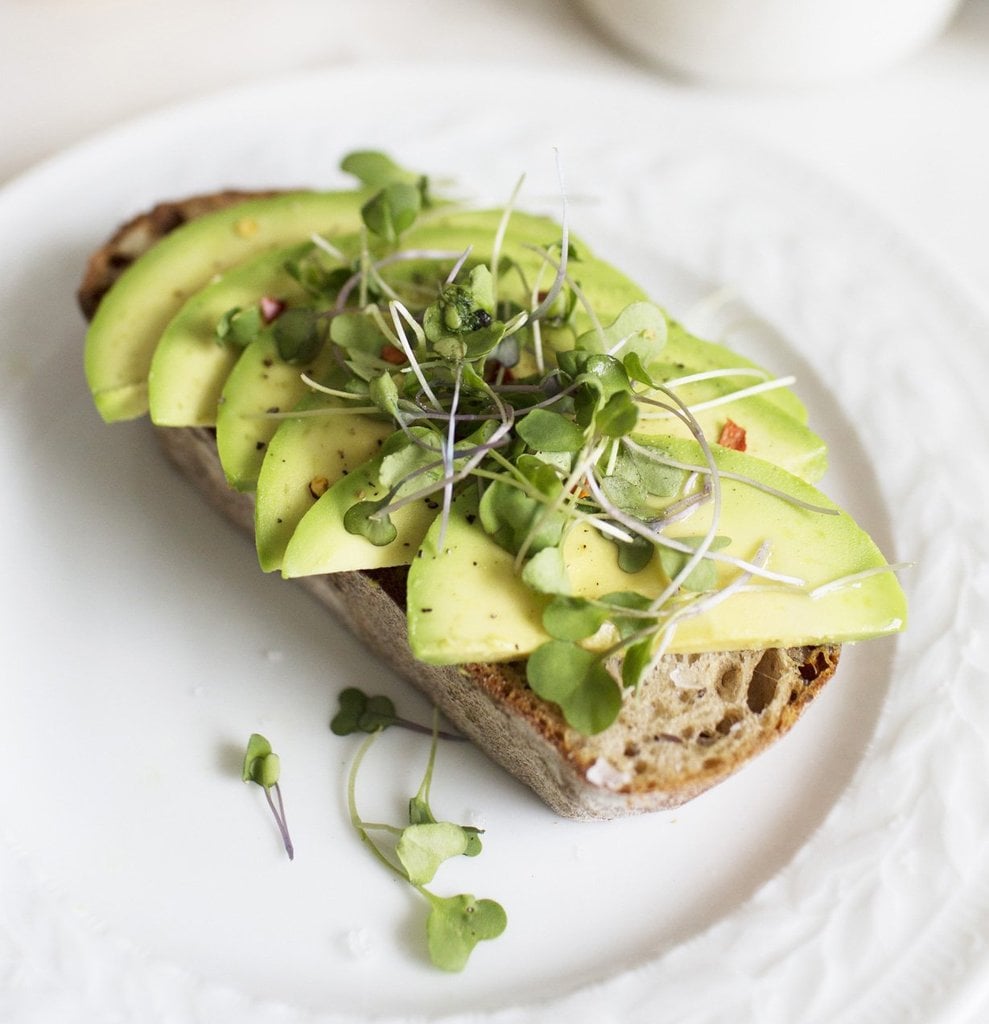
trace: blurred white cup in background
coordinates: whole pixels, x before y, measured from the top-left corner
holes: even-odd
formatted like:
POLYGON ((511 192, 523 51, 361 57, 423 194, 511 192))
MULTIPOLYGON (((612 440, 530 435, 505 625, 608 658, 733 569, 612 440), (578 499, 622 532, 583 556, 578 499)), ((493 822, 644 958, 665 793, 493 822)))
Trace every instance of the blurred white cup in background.
POLYGON ((915 52, 944 29, 962 0, 581 0, 592 18, 621 44, 667 70, 685 77, 726 84, 771 85, 804 85, 824 83, 881 69, 915 52))

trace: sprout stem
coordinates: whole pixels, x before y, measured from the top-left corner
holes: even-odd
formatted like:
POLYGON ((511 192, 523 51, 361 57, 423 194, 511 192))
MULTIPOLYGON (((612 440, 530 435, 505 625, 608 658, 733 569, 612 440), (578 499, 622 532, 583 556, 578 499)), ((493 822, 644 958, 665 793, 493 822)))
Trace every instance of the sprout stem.
POLYGON ((279 829, 285 850, 290 860, 294 860, 294 847, 289 833, 280 786, 276 782, 272 787, 263 787, 266 799, 279 829), (277 800, 277 808, 271 794, 273 789, 277 800))

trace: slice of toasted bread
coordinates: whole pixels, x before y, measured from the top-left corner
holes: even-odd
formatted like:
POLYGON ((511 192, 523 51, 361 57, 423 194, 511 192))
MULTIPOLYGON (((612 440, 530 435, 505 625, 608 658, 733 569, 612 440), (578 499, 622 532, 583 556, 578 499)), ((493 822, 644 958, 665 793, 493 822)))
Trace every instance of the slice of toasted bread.
MULTIPOLYGON (((601 734, 586 737, 568 726, 556 708, 535 696, 526 683, 524 663, 472 664, 440 668, 416 661, 408 645, 404 598, 406 568, 314 576, 299 580, 364 642, 368 649, 417 686, 490 757, 527 785, 557 813, 576 819, 609 818, 678 806, 724 779, 787 731, 834 673, 841 648, 836 645, 692 655, 667 655, 634 696, 627 698, 617 721, 601 734)), ((246 193, 226 192, 161 205, 125 225, 91 259, 77 297, 88 318, 122 269, 161 236, 192 217, 248 197, 246 193)), ((214 433, 206 428, 156 428, 166 454, 217 509, 245 530, 253 533, 253 498, 228 487, 217 456, 214 433)))

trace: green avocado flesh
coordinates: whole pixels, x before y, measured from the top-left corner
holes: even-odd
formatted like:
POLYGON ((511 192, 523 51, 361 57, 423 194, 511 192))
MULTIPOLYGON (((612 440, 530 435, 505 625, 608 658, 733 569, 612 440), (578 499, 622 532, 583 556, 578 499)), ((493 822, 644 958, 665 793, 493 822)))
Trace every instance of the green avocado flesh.
POLYGON ((359 228, 359 208, 367 193, 341 192, 337 193, 296 193, 254 200, 202 216, 174 230, 127 268, 102 300, 86 334, 85 373, 97 409, 107 422, 136 418, 148 411, 148 376, 156 346, 167 325, 186 299, 217 274, 260 252, 302 240, 317 232, 330 235, 359 228))
MULTIPOLYGON (((731 596, 698 615, 684 617, 676 627, 668 650, 685 653, 845 642, 897 632, 905 626, 905 596, 892 573, 882 571, 815 597, 808 592, 833 580, 886 567, 884 558, 870 538, 847 514, 829 515, 807 510, 745 483, 723 479, 723 507, 717 529, 731 541, 718 552, 751 560, 763 542, 770 545, 768 569, 800 579, 801 585, 764 582, 731 596)), ((417 659, 436 664, 509 660, 525 656, 550 639, 541 619, 549 598, 528 588, 513 567, 513 557, 481 528, 473 495, 464 495, 451 514, 442 548, 438 545, 439 524, 434 522, 410 570, 407 596, 411 646, 417 659)), ((572 595, 593 598, 631 589, 653 599, 670 583, 657 556, 636 573, 624 573, 618 566, 614 544, 590 528, 577 525, 567 537, 564 552, 572 595)), ((734 451, 717 451, 718 469, 754 480, 821 507, 835 508, 828 499, 804 482, 767 463, 734 451)), ((712 523, 709 505, 664 531, 671 538, 702 536, 712 523)), ((681 462, 704 465, 700 447, 691 441, 664 441, 665 450, 681 462)), ((739 570, 721 562, 719 584, 726 585, 739 570)), ((588 646, 609 645, 615 638, 608 634, 588 646)))
MULTIPOLYGON (((282 569, 285 552, 300 521, 314 506, 321 494, 339 480, 347 478, 377 454, 384 439, 392 433, 392 426, 384 421, 366 416, 335 413, 328 417, 304 415, 280 422, 267 447, 258 478, 255 499, 255 534, 259 562, 264 572, 282 569)), ((322 409, 341 410, 340 402, 315 394, 304 398, 296 408, 303 414, 322 409)), ((318 550, 308 557, 319 558, 318 550)))
POLYGON ((514 659, 563 643, 600 658, 621 647, 685 653, 843 642, 887 635, 905 627, 905 598, 895 576, 868 535, 814 487, 827 470, 827 452, 796 392, 742 355, 693 335, 652 302, 646 291, 571 235, 564 278, 558 278, 562 228, 551 219, 513 211, 505 226, 503 211, 426 207, 398 229, 362 211, 371 191, 289 195, 253 201, 200 218, 173 232, 132 265, 105 296, 87 334, 86 371, 96 406, 107 421, 149 414, 158 425, 215 427, 220 461, 230 487, 254 493, 256 550, 261 569, 291 577, 408 565, 408 626, 414 655, 436 665, 514 659))
POLYGON ((254 305, 263 294, 288 303, 298 302, 304 293, 284 268, 286 261, 292 254, 300 254, 307 246, 268 253, 233 267, 189 298, 168 324, 155 347, 148 375, 149 414, 153 422, 161 426, 212 426, 216 424, 222 390, 244 350, 234 342, 221 340, 217 334, 217 325, 225 313, 234 308, 254 305))

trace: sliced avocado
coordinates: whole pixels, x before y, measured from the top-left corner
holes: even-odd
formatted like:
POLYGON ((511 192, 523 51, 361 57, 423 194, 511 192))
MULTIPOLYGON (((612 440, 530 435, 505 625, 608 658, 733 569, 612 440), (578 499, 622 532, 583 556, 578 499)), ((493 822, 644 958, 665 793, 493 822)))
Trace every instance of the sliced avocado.
POLYGON ((359 229, 361 205, 369 193, 359 192, 295 193, 248 201, 195 219, 168 234, 126 269, 101 302, 86 335, 85 373, 98 410, 106 422, 136 418, 148 410, 148 376, 154 350, 165 328, 186 299, 205 285, 213 276, 262 251, 294 243, 316 232, 332 235, 359 229))
MULTIPOLYGON (((752 560, 764 540, 771 544, 768 569, 804 580, 802 588, 767 583, 740 590, 695 616, 682 618, 673 635, 670 652, 767 648, 850 641, 886 635, 904 628, 907 604, 901 587, 872 540, 846 513, 831 515, 809 510, 748 484, 721 477, 723 508, 717 531, 731 541, 720 553, 752 560), (810 591, 832 581, 869 570, 880 571, 813 597, 810 591)), ((513 569, 513 560, 471 519, 466 501, 456 505, 447 528, 445 546, 439 550, 437 527, 430 529, 410 570, 408 585, 409 634, 414 654, 423 661, 440 664, 523 657, 549 638, 540 621, 547 598, 528 589, 513 569)), ((614 545, 586 526, 575 526, 566 539, 564 553, 573 594, 592 598, 618 591, 635 590, 651 598, 659 595, 669 582, 657 557, 633 575, 619 569, 614 545)), ((719 448, 714 455, 720 472, 739 474, 819 507, 836 507, 811 486, 779 468, 737 452, 719 448)), ((710 522, 710 504, 668 528, 668 536, 686 538, 704 534, 710 522)), ((662 446, 674 458, 693 465, 705 464, 697 444, 670 438, 662 446)), ((736 569, 718 562, 719 585, 738 575, 736 569)))
POLYGON ((255 308, 263 296, 276 297, 287 304, 293 304, 303 297, 303 290, 285 269, 286 261, 307 247, 301 246, 263 254, 231 268, 189 298, 168 324, 155 348, 148 375, 149 410, 152 421, 161 426, 213 426, 217 419, 217 408, 224 383, 241 356, 244 348, 232 341, 221 340, 217 334, 217 327, 223 315, 236 308, 246 309, 255 308))
MULTIPOLYGON (((380 453, 335 482, 301 519, 286 548, 282 565, 283 576, 290 577, 406 565, 415 557, 424 536, 434 520, 442 521, 442 456, 436 449, 407 444, 406 434, 395 432, 391 440, 384 443, 380 453), (389 515, 395 536, 388 543, 376 544, 361 534, 352 532, 344 522, 348 511, 360 502, 378 502, 387 497, 389 502, 408 501, 389 515), (389 455, 396 460, 386 467, 392 473, 393 481, 382 481, 389 455), (424 497, 409 500, 421 491, 427 492, 424 497)), ((454 444, 454 469, 459 469, 487 433, 485 427, 454 444)), ((438 444, 437 435, 421 427, 414 427, 408 432, 433 445, 438 444)))
MULTIPOLYGON (((733 390, 732 385, 721 378, 677 387, 676 394, 689 406, 708 440, 717 443, 729 419, 745 431, 745 451, 752 456, 766 460, 812 483, 821 479, 827 469, 828 457, 826 442, 802 421, 791 416, 761 395, 721 402, 733 390), (719 403, 707 408, 702 407, 713 399, 719 403)), ((689 428, 672 414, 642 406, 637 431, 645 435, 670 435, 691 438, 689 428)))
POLYGON ((285 551, 281 573, 287 578, 361 569, 379 568, 408 564, 412 559, 428 528, 437 516, 438 502, 431 498, 410 503, 392 514, 391 519, 397 531, 395 539, 388 544, 375 545, 363 536, 348 532, 344 525, 344 514, 357 502, 379 500, 387 492, 377 483, 382 457, 376 457, 334 483, 301 519, 285 551))
POLYGON ((318 394, 310 394, 298 404, 299 418, 281 420, 267 447, 257 482, 255 501, 255 530, 258 558, 262 569, 268 572, 280 569, 286 548, 299 522, 321 494, 335 482, 355 470, 375 454, 383 441, 394 429, 393 425, 378 419, 360 414, 322 416, 304 415, 318 409, 340 408, 340 401, 318 394))
MULTIPOLYGON (((807 410, 796 394, 787 388, 776 388, 701 416, 707 437, 716 442, 726 417, 735 414, 750 434, 749 450, 811 480, 819 479, 827 466, 824 441, 806 428, 807 410), (773 410, 796 421, 792 425, 773 410), (777 429, 781 435, 770 443, 777 429)), ((594 257, 582 242, 574 243, 579 256, 570 263, 569 272, 590 310, 578 301, 572 321, 565 331, 548 324, 544 336, 547 347, 571 348, 574 336, 593 330, 596 323, 606 327, 630 304, 648 300, 645 292, 617 268, 594 257)), ((655 363, 661 380, 698 372, 736 368, 761 371, 761 375, 720 378, 689 387, 698 401, 757 383, 770 376, 755 363, 721 345, 695 337, 676 320, 669 320, 665 344, 657 350, 655 363)), ((409 232, 409 245, 453 249, 474 243, 473 258, 482 260, 490 257, 490 245, 501 217, 500 210, 452 214, 409 232)), ((551 220, 515 213, 502 253, 517 261, 531 286, 541 270, 547 287, 555 271, 540 254, 529 248, 535 244, 545 249, 559 242, 559 227, 551 220)), ((503 282, 525 302, 532 299, 520 291, 521 282, 515 271, 507 271, 503 282)), ((674 433, 681 433, 681 427, 671 424, 674 433)))
POLYGON ((454 501, 442 549, 439 545, 439 527, 434 522, 410 567, 406 600, 409 643, 416 658, 434 664, 505 661, 522 658, 548 639, 542 624, 542 613, 547 600, 527 588, 513 569, 513 556, 493 540, 479 525, 476 495, 468 490, 454 501))
POLYGON ((279 414, 293 410, 310 389, 303 379, 303 372, 311 379, 319 379, 334 358, 328 345, 309 363, 303 366, 287 363, 280 358, 272 331, 268 329, 245 349, 224 383, 216 417, 217 448, 223 470, 230 486, 241 491, 254 491, 268 443, 278 428, 280 419, 268 414, 279 414))
MULTIPOLYGON (((718 343, 700 338, 690 332, 678 321, 670 319, 666 345, 659 358, 659 365, 649 369, 658 371, 660 379, 666 380, 704 371, 739 368, 761 371, 761 367, 749 359, 718 343)), ((784 387, 766 391, 761 397, 765 401, 778 406, 783 412, 804 424, 809 420, 806 407, 794 391, 784 387)), ((758 382, 759 377, 751 378, 732 378, 735 387, 746 387, 758 382)))

